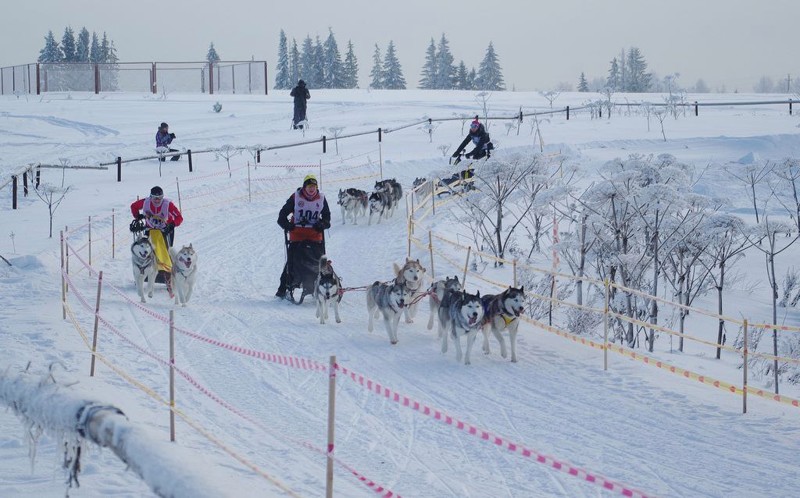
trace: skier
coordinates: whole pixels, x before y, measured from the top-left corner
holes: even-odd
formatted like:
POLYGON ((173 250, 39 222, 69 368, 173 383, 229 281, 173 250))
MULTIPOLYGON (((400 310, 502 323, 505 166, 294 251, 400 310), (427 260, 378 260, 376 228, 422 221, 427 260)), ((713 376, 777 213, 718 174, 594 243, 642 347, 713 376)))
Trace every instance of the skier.
POLYGON ((485 157, 490 157, 490 152, 494 147, 490 140, 490 137, 483 124, 478 121, 478 116, 472 121, 468 134, 451 157, 455 158, 454 164, 460 163, 460 154, 471 140, 476 147, 464 156, 467 158, 478 159, 485 157))
POLYGON ((303 128, 302 122, 306 121, 307 100, 310 99, 310 94, 303 79, 300 79, 296 87, 291 90, 290 94, 294 99, 294 108, 293 127, 294 129, 303 128))
POLYGON ((318 272, 319 259, 324 253, 324 230, 330 228, 330 209, 324 195, 318 189, 317 179, 312 173, 305 177, 301 188, 297 189, 287 200, 279 212, 277 223, 288 234, 287 243, 287 261, 281 275, 279 288, 275 295, 293 301, 292 290, 297 287, 303 286, 303 294, 300 298, 301 303, 304 295, 310 293, 315 278, 318 272))
MULTIPOLYGON (((176 137, 175 133, 170 133, 168 124, 166 122, 162 122, 156 134, 156 150, 161 153, 172 152, 177 152, 177 149, 170 148, 169 146, 176 137)), ((179 161, 180 155, 173 155, 170 161, 179 161)), ((165 161, 165 157, 161 157, 159 161, 165 161)))

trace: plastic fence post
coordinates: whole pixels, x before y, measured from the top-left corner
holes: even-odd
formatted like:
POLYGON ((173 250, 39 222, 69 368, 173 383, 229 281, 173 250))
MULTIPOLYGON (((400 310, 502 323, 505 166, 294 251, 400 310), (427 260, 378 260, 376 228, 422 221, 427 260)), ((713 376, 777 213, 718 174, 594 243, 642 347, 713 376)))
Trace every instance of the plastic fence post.
POLYGON ((92 263, 92 223, 92 221, 91 216, 89 216, 88 219, 88 263, 90 267, 92 263))
POLYGON ((61 279, 62 308, 62 319, 66 320, 66 280, 64 276, 65 265, 64 236, 64 231, 60 231, 60 257, 61 279))
POLYGON ((15 175, 16 176, 12 176, 12 209, 15 210, 17 209, 17 197, 18 193, 17 176, 15 175))
POLYGON ((608 363, 608 340, 609 318, 609 308, 610 288, 610 284, 607 277, 604 281, 604 318, 603 322, 604 332, 604 344, 603 348, 604 354, 604 371, 607 371, 608 363))
POLYGON ((188 163, 189 173, 193 172, 193 166, 192 153, 191 149, 188 149, 187 151, 188 163))
POLYGON ((118 156, 116 160, 117 168, 117 182, 121 182, 121 157, 118 156))
POLYGON ((744 318, 743 323, 743 413, 747 413, 747 403, 748 381, 748 320, 744 318))
POLYGON ((96 305, 94 320, 91 363, 90 370, 90 376, 93 377, 95 372, 97 346, 98 338, 99 316, 103 272, 100 270, 98 278, 96 305))
POLYGON ((334 446, 335 424, 335 399, 336 377, 336 356, 331 356, 329 363, 329 380, 328 403, 327 449, 326 482, 326 498, 333 498, 333 460, 334 446))
POLYGON ((112 208, 112 227, 111 231, 112 249, 112 259, 115 259, 115 208, 112 208))
POLYGON ((432 239, 432 231, 430 230, 428 231, 429 239, 429 251, 430 255, 431 275, 431 279, 435 279, 434 257, 432 239))
POLYGON ((170 407, 170 441, 173 442, 176 440, 175 435, 175 417, 174 413, 175 407, 174 372, 175 363, 174 342, 174 310, 170 310, 169 319, 169 337, 170 369, 169 385, 170 407))

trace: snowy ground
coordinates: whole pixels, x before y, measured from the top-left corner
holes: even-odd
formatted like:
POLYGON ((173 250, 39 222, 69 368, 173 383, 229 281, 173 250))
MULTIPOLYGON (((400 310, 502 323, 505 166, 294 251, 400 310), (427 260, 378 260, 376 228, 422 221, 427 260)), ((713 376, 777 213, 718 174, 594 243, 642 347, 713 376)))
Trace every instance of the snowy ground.
MULTIPOLYGON (((344 295, 341 324, 318 325, 311 303, 297 307, 273 297, 284 260, 283 237, 275 222, 277 211, 305 174, 322 169, 322 191, 328 194, 334 218, 326 249, 346 286, 361 286, 391 277, 392 265, 406 257, 406 224, 402 209, 387 223, 344 225, 334 200, 337 189, 352 186, 369 190, 381 171, 409 188, 414 178, 449 169, 439 145, 454 149, 466 132, 459 120, 438 125, 431 136, 419 126, 384 134, 380 150, 376 135, 331 143, 323 156, 320 143, 262 153, 261 167, 250 170, 253 199, 248 203, 246 153, 232 158, 230 178, 225 160, 202 154, 194 157, 194 172, 189 174, 186 159, 161 167, 156 160, 125 164, 118 184, 115 171, 66 171, 62 181, 73 188, 55 213, 55 231, 70 227, 72 246, 87 260, 88 217, 92 215, 92 267, 105 273, 101 313, 140 350, 102 328, 99 351, 144 385, 166 397, 168 370, 143 352, 168 356, 167 325, 136 305, 128 252, 129 203, 158 183, 175 200, 179 178, 185 224, 177 230, 176 245, 192 243, 198 251, 201 276, 189 307, 175 309, 176 326, 217 341, 251 350, 311 359, 324 364, 335 354, 339 364, 408 397, 527 448, 655 496, 794 496, 800 481, 796 469, 800 416, 797 408, 751 397, 748 414, 741 415, 741 398, 617 356, 604 372, 601 353, 523 324, 516 365, 474 350, 472 366, 457 365, 453 351, 443 356, 433 333, 426 330, 428 307, 423 302, 415 324, 400 324, 400 344, 391 347, 381 325, 369 335, 363 291, 344 295), (112 208, 118 233, 113 254, 110 241, 112 208)), ((287 144, 303 138, 289 127, 291 105, 288 96, 103 95, 57 94, 43 97, 3 98, 0 119, 0 184, 26 163, 91 164, 150 154, 157 123, 167 120, 181 147, 196 150, 225 145, 287 144), (217 99, 224 107, 218 115, 210 109, 217 99)), ((369 479, 403 496, 613 496, 603 489, 413 411, 340 377, 337 392, 336 456, 369 479)), ((175 364, 231 407, 231 412, 179 376, 177 406, 237 453, 300 497, 324 494, 325 458, 306 447, 325 448, 328 378, 325 373, 258 360, 178 334, 175 364)), ((56 378, 91 396, 119 406, 131 419, 168 438, 168 410, 101 364, 96 378, 88 378, 90 356, 72 324, 61 317, 58 234, 48 239, 46 206, 32 194, 12 212, 9 187, 0 191, 0 253, 15 265, 0 269, 0 369, 44 371, 57 361, 56 378)), ((799 154, 798 118, 777 104, 757 107, 701 108, 700 115, 665 121, 665 143, 658 124, 636 115, 591 120, 586 111, 539 120, 548 152, 561 151, 590 171, 607 160, 633 153, 671 153, 682 161, 710 167, 704 189, 743 197, 721 168, 748 156, 778 159, 799 154)), ((397 127, 426 117, 443 118, 480 112, 474 94, 467 92, 417 92, 316 91, 309 103, 310 138, 397 127)), ((0 496, 64 496, 59 439, 49 434, 40 440, 35 467, 31 468, 22 425, 10 411, 0 412, 0 496)), ((179 419, 177 438, 189 464, 235 496, 284 496, 282 488, 230 457, 179 419)), ((69 496, 143 496, 151 491, 107 450, 85 456, 80 488, 69 496)), ((729 303, 744 316, 769 317, 761 258, 753 257, 729 303)), ((74 257, 69 267, 76 286, 69 302, 84 330, 92 329, 96 280, 74 257), (87 311, 75 297, 80 293, 91 306, 87 311)), ((499 153, 536 151, 528 119, 517 134, 497 120, 490 131, 499 153)), ((538 95, 507 92, 490 96, 490 115, 506 115, 548 107, 538 95)), ((375 492, 339 465, 334 476, 336 496, 371 496, 375 492)), ((695 372, 724 376, 710 354, 680 359, 695 372)), ((163 317, 173 308, 162 286, 146 308, 163 317)), ((580 106, 586 96, 565 93, 554 105, 580 106)), ((43 181, 61 185, 62 171, 43 170, 43 181)), ((753 95, 709 95, 702 98, 753 100, 753 95)), ((783 273, 797 251, 781 259, 783 273)), ((786 384, 783 393, 798 398, 798 391, 786 384)), ((431 222, 441 231, 448 227, 440 217, 431 222)), ((785 323, 798 323, 796 314, 788 313, 785 323)), ((437 267, 437 276, 457 270, 437 267)), ((427 254, 413 250, 425 263, 427 254)))

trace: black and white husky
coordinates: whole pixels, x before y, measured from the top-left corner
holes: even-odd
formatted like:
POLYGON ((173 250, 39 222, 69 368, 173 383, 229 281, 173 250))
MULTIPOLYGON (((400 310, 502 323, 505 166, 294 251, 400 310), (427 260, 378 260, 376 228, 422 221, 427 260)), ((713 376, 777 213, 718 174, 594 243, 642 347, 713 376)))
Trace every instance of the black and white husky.
POLYGON ((171 283, 175 296, 175 305, 186 306, 191 297, 196 280, 197 270, 197 255, 191 243, 187 246, 183 246, 177 253, 172 247, 169 251, 172 262, 172 274, 171 283))
POLYGON ((339 311, 339 304, 341 300, 341 281, 339 277, 333 269, 331 262, 326 255, 322 255, 319 262, 319 270, 315 284, 313 293, 316 304, 316 315, 320 320, 320 324, 324 324, 328 317, 328 304, 332 301, 336 323, 341 323, 339 311))
POLYGON ((409 299, 409 292, 407 288, 393 280, 391 283, 384 283, 377 281, 367 287, 367 305, 369 317, 368 322, 368 331, 372 333, 374 319, 381 313, 387 332, 391 344, 397 344, 398 340, 397 335, 398 324, 404 308, 409 299))
POLYGON ((409 299, 404 310, 405 320, 406 323, 412 323, 417 311, 418 300, 422 298, 426 270, 419 261, 419 259, 413 260, 407 258, 402 268, 393 262, 393 267, 397 283, 405 286, 409 292, 409 299))
POLYGON ((377 219, 378 225, 383 217, 388 219, 390 212, 392 206, 391 202, 391 198, 388 193, 381 191, 375 191, 370 194, 368 200, 369 212, 368 225, 371 225, 373 215, 375 215, 377 219))
POLYGON ((446 300, 446 305, 440 306, 438 312, 440 327, 443 331, 442 336, 442 346, 441 350, 443 354, 447 352, 448 344, 448 336, 452 337, 456 346, 456 358, 459 363, 462 358, 462 352, 460 340, 461 335, 467 337, 466 353, 464 357, 465 366, 470 364, 470 353, 479 329, 483 321, 484 311, 479 292, 472 294, 463 291, 455 293, 451 293, 446 300))
POLYGON ((500 344, 502 357, 506 359, 507 355, 506 345, 502 333, 506 329, 509 333, 511 353, 511 362, 517 362, 516 351, 516 340, 519 324, 519 315, 523 313, 525 303, 524 286, 520 288, 510 287, 500 294, 494 295, 484 295, 482 301, 485 312, 482 330, 484 335, 483 350, 485 354, 490 354, 489 339, 489 330, 493 333, 500 344))
MULTIPOLYGON (((428 290, 429 296, 430 317, 426 328, 429 330, 433 329, 434 320, 438 315, 438 311, 447 293, 461 292, 462 288, 457 275, 453 278, 449 277, 433 282, 428 290)), ((441 338, 441 329, 439 329, 439 338, 441 338)))
POLYGON ((142 237, 135 241, 131 246, 132 260, 132 270, 138 294, 142 303, 146 302, 144 295, 144 289, 145 279, 147 279, 147 291, 148 297, 153 298, 155 280, 158 273, 157 263, 154 249, 148 237, 142 237))
POLYGON ((337 203, 341 206, 342 214, 342 224, 345 224, 348 219, 352 219, 353 224, 357 224, 358 217, 366 214, 368 207, 368 193, 362 190, 354 188, 349 188, 345 190, 339 190, 338 199, 337 203))

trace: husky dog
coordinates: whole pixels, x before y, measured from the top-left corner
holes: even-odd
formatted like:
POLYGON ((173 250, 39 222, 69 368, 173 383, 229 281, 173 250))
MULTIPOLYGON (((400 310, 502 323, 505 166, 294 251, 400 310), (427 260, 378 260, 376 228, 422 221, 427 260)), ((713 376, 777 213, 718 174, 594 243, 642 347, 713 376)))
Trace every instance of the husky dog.
MULTIPOLYGON (((457 276, 453 278, 447 277, 446 278, 432 283, 429 289, 429 301, 430 315, 427 327, 428 331, 432 329, 434 322, 434 317, 438 316, 438 312, 440 305, 445 298, 446 294, 462 291, 462 287, 457 276)), ((441 328, 439 331, 439 338, 441 338, 441 328)))
POLYGON ((365 191, 354 188, 349 188, 345 190, 339 190, 338 199, 337 203, 341 206, 342 212, 342 223, 345 224, 348 218, 352 219, 353 224, 357 224, 357 217, 365 215, 368 207, 368 196, 365 191))
POLYGON ((332 300, 336 322, 341 323, 339 312, 339 304, 341 300, 341 280, 334 271, 331 262, 326 255, 322 255, 319 262, 319 270, 313 292, 316 303, 316 315, 320 320, 320 324, 325 324, 325 320, 328 319, 328 303, 332 300))
POLYGON ((393 214, 402 197, 402 186, 394 179, 386 179, 375 182, 374 192, 381 194, 383 194, 387 208, 385 217, 391 217, 393 214))
POLYGON ((397 335, 398 324, 404 307, 409 298, 409 290, 403 285, 399 284, 395 281, 388 283, 382 283, 377 281, 367 287, 367 305, 369 317, 368 326, 368 331, 373 332, 373 320, 381 312, 387 332, 391 344, 397 344, 398 340, 397 335))
POLYGON ((379 224, 382 218, 388 218, 391 205, 391 198, 386 192, 376 192, 371 193, 368 198, 369 210, 369 214, 368 225, 371 225, 373 214, 377 214, 377 223, 379 224))
POLYGON ((141 237, 131 245, 132 261, 132 267, 133 275, 141 302, 145 304, 144 289, 145 278, 147 280, 147 291, 148 297, 153 298, 154 286, 158 270, 154 249, 148 237, 141 237))
POLYGON ((419 261, 419 259, 413 260, 407 258, 405 263, 401 268, 394 262, 393 267, 397 283, 406 287, 409 292, 409 299, 404 310, 405 320, 406 323, 412 323, 415 316, 419 299, 414 300, 418 296, 422 297, 424 280, 426 270, 419 261))
POLYGON ((483 350, 485 354, 490 354, 489 341, 489 329, 494 335, 500 344, 502 357, 507 358, 505 342, 501 332, 508 329, 509 334, 511 353, 511 362, 517 362, 516 353, 516 339, 519 323, 519 316, 524 310, 525 299, 524 286, 520 288, 510 287, 498 295, 484 295, 482 299, 485 312, 482 330, 484 335, 483 350))
POLYGON ((172 288, 175 292, 175 303, 185 307, 190 299, 196 279, 197 263, 197 259, 196 252, 193 248, 192 243, 187 246, 183 246, 177 253, 172 247, 169 251, 172 262, 171 281, 172 288))
POLYGON ((460 341, 460 336, 467 335, 467 345, 464 360, 465 365, 470 365, 470 353, 478 331, 481 327, 484 311, 479 292, 473 295, 462 291, 457 293, 451 293, 446 306, 440 306, 438 312, 440 328, 445 329, 442 335, 442 353, 446 353, 448 345, 448 335, 452 336, 456 346, 456 358, 459 363, 462 357, 462 351, 460 341))

